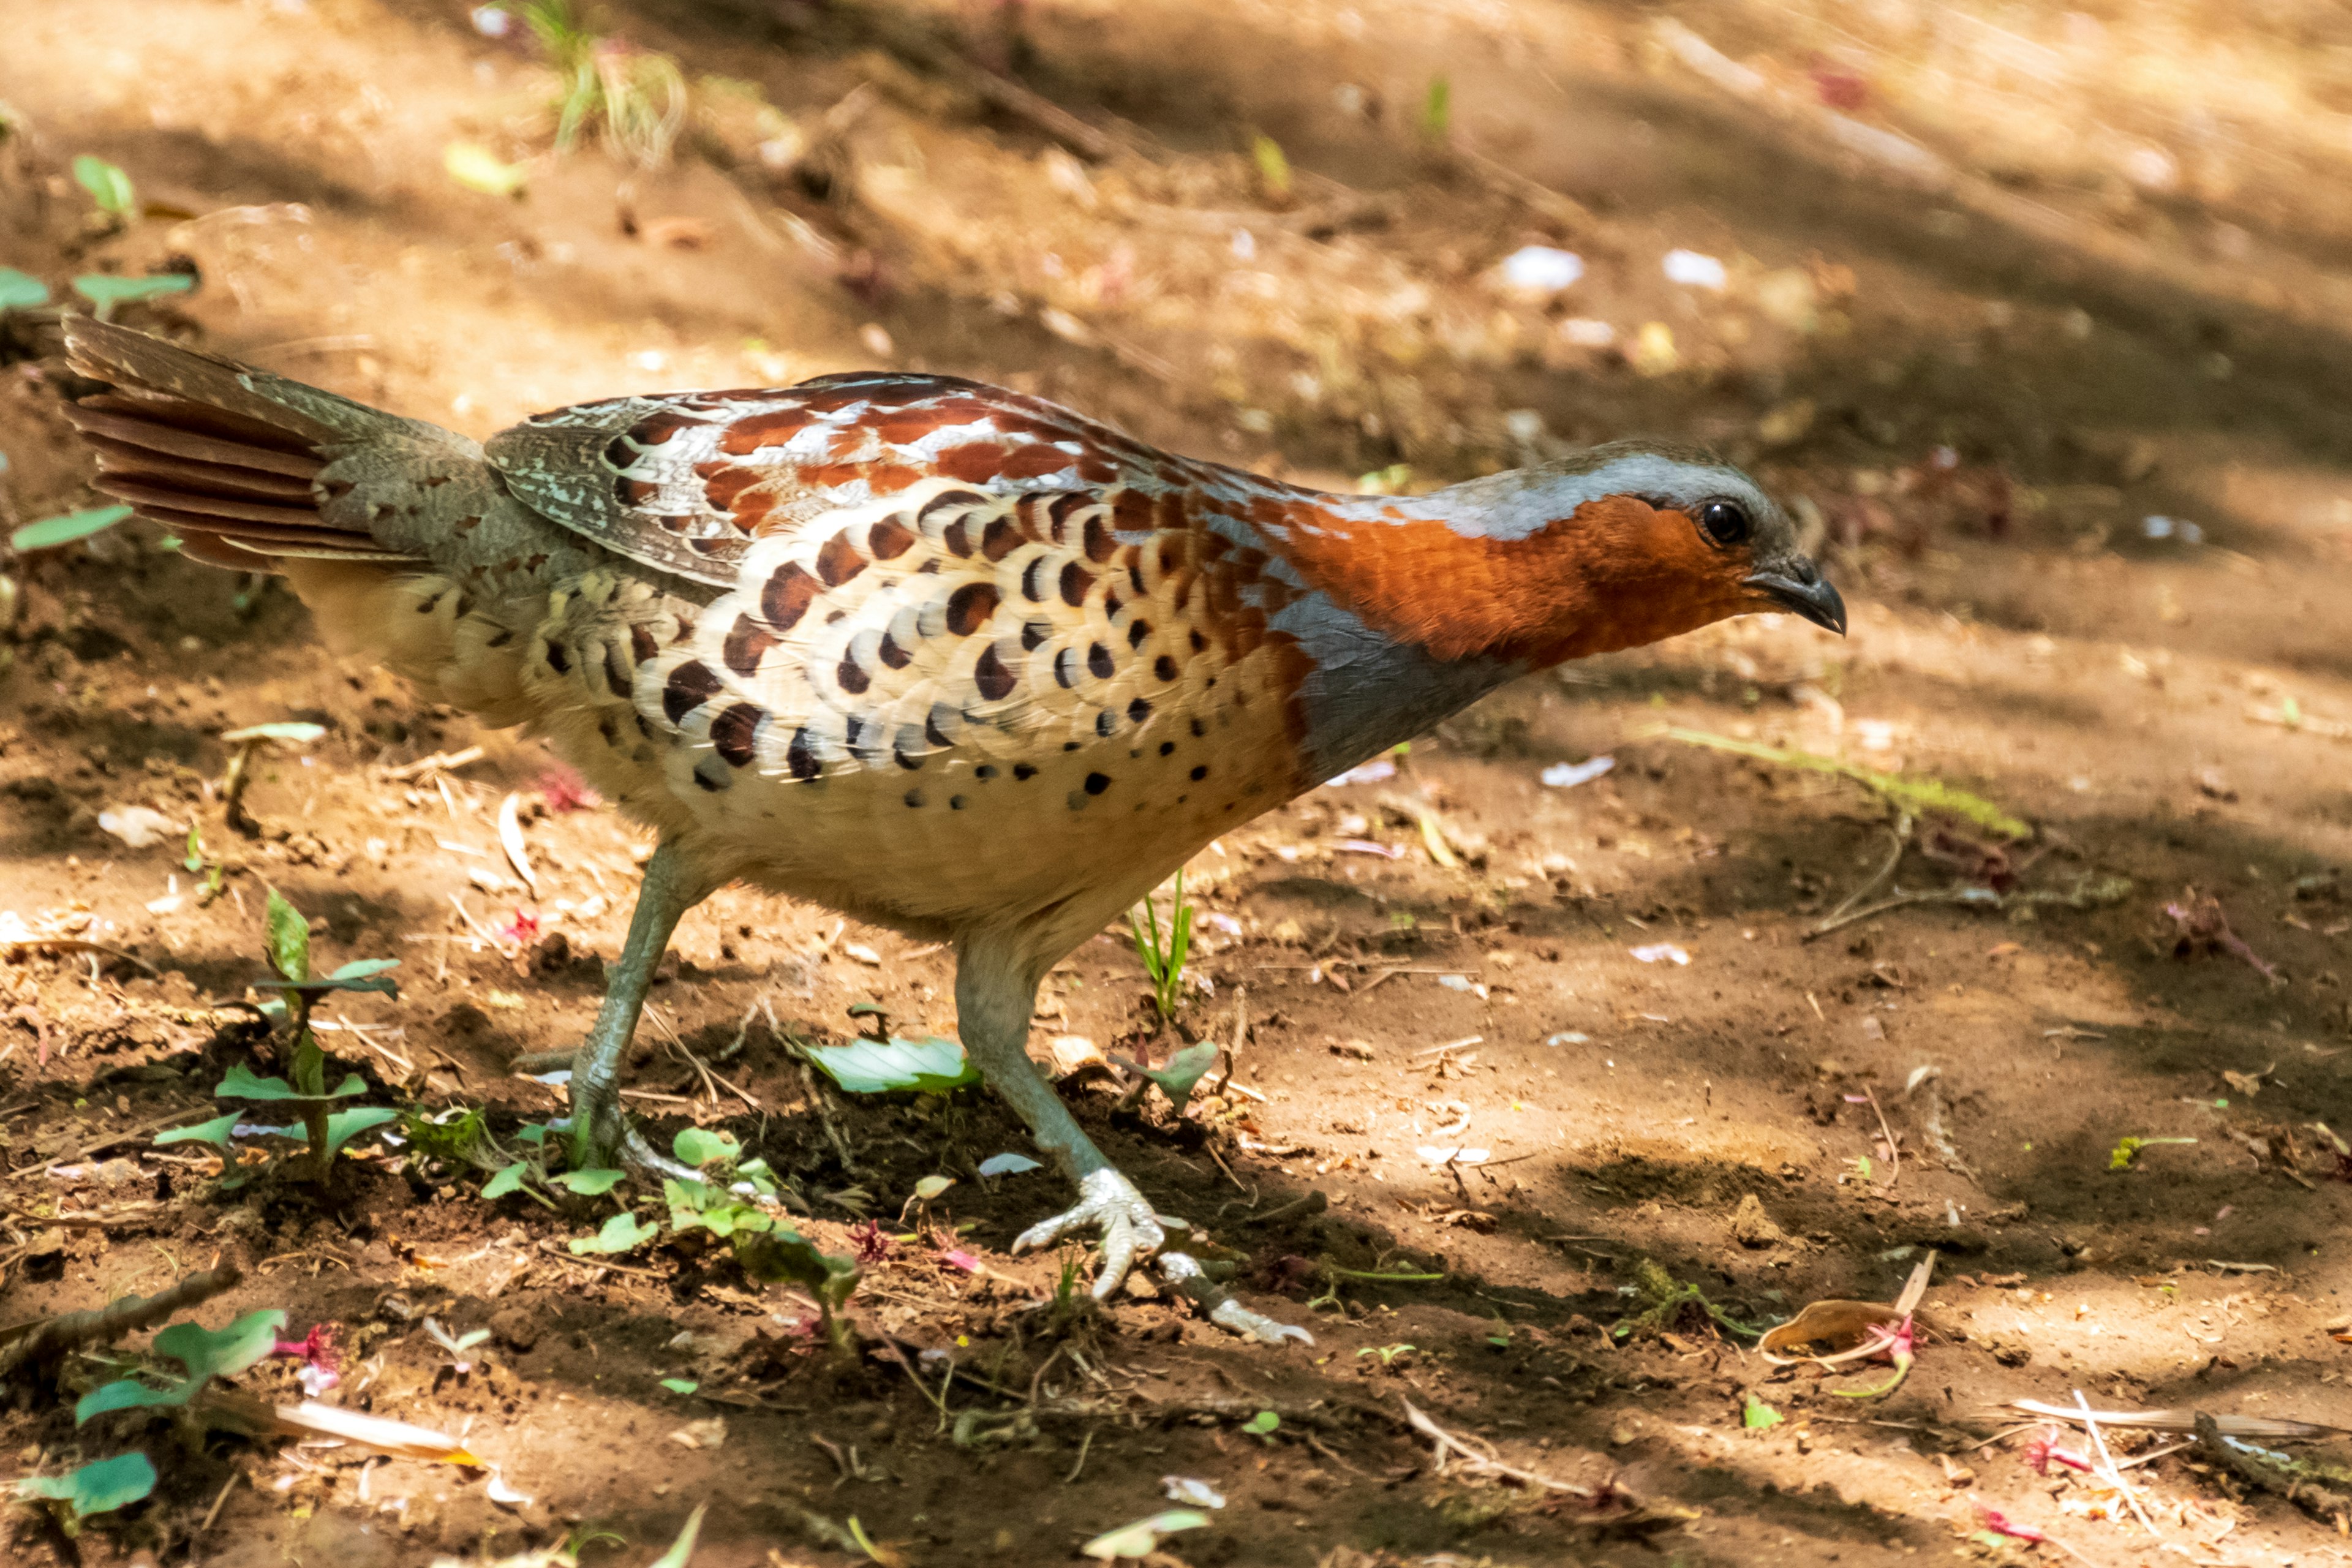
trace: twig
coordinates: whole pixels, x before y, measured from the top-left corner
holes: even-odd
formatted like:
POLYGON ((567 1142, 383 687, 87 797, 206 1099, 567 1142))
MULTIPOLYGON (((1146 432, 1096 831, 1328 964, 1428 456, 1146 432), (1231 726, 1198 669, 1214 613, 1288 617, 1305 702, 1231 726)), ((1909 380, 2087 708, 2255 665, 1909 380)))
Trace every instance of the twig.
POLYGON ((404 782, 426 773, 457 769, 481 759, 485 753, 483 746, 474 745, 454 753, 438 752, 402 765, 374 770, 380 779, 389 782, 404 782))
POLYGON ((1844 922, 1842 918, 1864 899, 1890 881, 1909 845, 1915 824, 1910 813, 1899 811, 1890 827, 1895 842, 1889 857, 1872 878, 1855 889, 1816 929, 1814 934, 1822 934, 1844 922))
POLYGON ((1458 1454, 1474 1472, 1496 1476, 1530 1485, 1590 1500, 1599 1496, 1594 1489, 1562 1481, 1508 1465, 1472 1446, 1470 1442, 1440 1427, 1409 1400, 1400 1398, 1411 1426, 1432 1439, 1436 1448, 1434 1468, 1442 1474, 1449 1452, 1458 1454))
POLYGON ((151 1298, 126 1297, 97 1310, 63 1314, 45 1321, 0 1351, 0 1377, 5 1377, 30 1357, 65 1352, 88 1343, 106 1342, 148 1327, 236 1285, 242 1274, 233 1259, 207 1271, 193 1275, 151 1298))
POLYGON ((2124 1479, 2105 1442, 2103 1434, 2085 1398, 2079 1390, 2074 1390, 2074 1396, 2083 1422, 2105 1469, 2107 1479, 2125 1497, 2135 1514, 2154 1537, 2160 1541, 2165 1538, 2148 1515, 2135 1489, 2124 1479))
POLYGON ((198 1537, 206 1532, 217 1519, 230 1493, 244 1477, 242 1470, 233 1470, 204 1518, 194 1533, 198 1537))
POLYGON ((1883 1136, 1888 1147, 1890 1159, 1887 1186, 1890 1192, 1899 1180, 1900 1163, 1899 1147, 1885 1120, 1883 1110, 1875 1099, 1874 1090, 1866 1083, 1864 1087, 1867 1100, 1877 1117, 1883 1136))
POLYGON ((37 937, 0 942, 0 956, 13 956, 16 952, 45 950, 66 952, 79 952, 107 955, 132 964, 151 976, 160 977, 158 970, 134 955, 117 948, 79 938, 37 937))
POLYGON ((601 1258, 591 1258, 572 1254, 550 1241, 541 1241, 540 1250, 564 1262, 581 1267, 613 1271, 666 1280, 672 1276, 649 1268, 615 1263, 601 1258))
POLYGON ((1078 1479, 1090 1449, 1094 1430, 1090 1427, 1083 1436, 1079 1454, 1069 1473, 1064 1478, 1063 1485, 1074 1484, 1078 1479))

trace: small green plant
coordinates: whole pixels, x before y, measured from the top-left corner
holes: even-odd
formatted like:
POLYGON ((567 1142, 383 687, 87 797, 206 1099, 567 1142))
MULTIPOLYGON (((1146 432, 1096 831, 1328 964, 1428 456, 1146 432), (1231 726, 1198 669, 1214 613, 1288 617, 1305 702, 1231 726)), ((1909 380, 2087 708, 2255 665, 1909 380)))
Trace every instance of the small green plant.
POLYGON ((0 268, 0 311, 35 309, 48 303, 49 292, 47 286, 37 278, 14 268, 0 268))
POLYGON ((1416 1347, 1410 1343, 1400 1342, 1384 1346, 1361 1348, 1356 1353, 1359 1359, 1368 1356, 1376 1356, 1383 1367, 1391 1366, 1400 1357, 1416 1352, 1416 1347))
POLYGON ((81 1397, 74 1408, 78 1426, 100 1414, 135 1408, 184 1408, 215 1376, 234 1376, 270 1356, 288 1318, 283 1310, 261 1310, 245 1314, 221 1331, 209 1331, 194 1321, 176 1322, 156 1334, 152 1345, 155 1353, 182 1363, 178 1374, 142 1363, 131 1375, 100 1384, 81 1397))
POLYGON ((2161 1145, 2194 1145, 2199 1140, 2189 1137, 2153 1137, 2124 1136, 2111 1151, 2108 1169, 2111 1173, 2131 1169, 2141 1152, 2147 1147, 2161 1145))
POLYGON ((1255 1436, 1270 1444, 1276 1432, 1282 1425, 1277 1412, 1269 1409, 1260 1411, 1243 1425, 1241 1429, 1244 1434, 1255 1436))
POLYGON ((641 49, 595 33, 580 20, 570 0, 531 0, 521 12, 560 79, 556 137, 558 152, 569 152, 587 129, 597 125, 608 144, 623 158, 650 170, 666 163, 686 118, 688 89, 676 61, 667 55, 641 49))
POLYGON ((207 905, 223 891, 226 868, 223 863, 207 856, 199 825, 192 822, 185 843, 183 864, 184 869, 198 878, 197 895, 199 906, 207 905))
POLYGON ((1636 1292, 1645 1304, 1643 1310, 1611 1325, 1611 1336, 1621 1342, 1630 1339, 1636 1331, 1663 1331, 1669 1329, 1690 1309, 1696 1308, 1721 1329, 1749 1339, 1759 1339, 1764 1331, 1745 1325, 1707 1298, 1696 1285, 1676 1282, 1666 1269, 1653 1259, 1644 1257, 1637 1261, 1633 1271, 1636 1292))
POLYGON ((110 321, 114 310, 119 305, 142 302, 165 295, 187 292, 194 289, 195 278, 184 273, 163 273, 140 277, 121 277, 105 274, 80 275, 73 279, 73 289, 94 305, 94 314, 99 321, 110 321))
POLYGON ((28 1477, 15 1483, 15 1496, 20 1500, 48 1508, 62 1532, 69 1539, 78 1535, 82 1522, 93 1515, 114 1511, 151 1496, 157 1481, 156 1470, 143 1453, 132 1452, 89 1463, 59 1477, 28 1477))
POLYGON ((71 167, 75 180, 88 192, 100 212, 119 221, 129 221, 137 212, 135 189, 127 173, 119 166, 87 153, 74 158, 71 167))
POLYGON ((111 505, 40 519, 16 529, 10 537, 11 549, 19 552, 55 548, 88 538, 116 525, 132 514, 129 506, 111 505))
MULTIPOLYGON (((232 1065, 215 1091, 216 1098, 283 1104, 299 1115, 311 1155, 311 1179, 325 1180, 335 1153, 354 1136, 396 1119, 400 1113, 386 1107, 357 1107, 336 1112, 334 1102, 365 1093, 366 1085, 357 1073, 349 1073, 331 1090, 326 1084, 327 1058, 309 1024, 316 1002, 335 992, 370 992, 397 996, 396 985, 383 973, 398 965, 398 960, 362 960, 344 964, 329 976, 314 977, 310 972, 308 921, 274 889, 268 892, 266 915, 269 962, 276 974, 255 984, 258 989, 281 991, 285 995, 262 1005, 265 1015, 290 1028, 291 1050, 289 1079, 259 1078, 242 1063, 232 1065)), ((240 1123, 239 1113, 232 1112, 215 1121, 159 1134, 157 1143, 198 1140, 215 1144, 234 1160, 232 1140, 240 1123)), ((224 1178, 234 1185, 243 1174, 232 1167, 224 1178)))
POLYGON ((1766 1430, 1783 1422, 1786 1418, 1775 1408, 1750 1394, 1747 1397, 1742 1415, 1742 1425, 1745 1429, 1752 1431, 1766 1430))
POLYGON ((846 1328, 836 1314, 856 1289, 860 1276, 855 1260, 822 1252, 794 1228, 773 1204, 779 1189, 773 1173, 763 1159, 741 1160, 740 1145, 728 1135, 690 1128, 678 1132, 672 1143, 676 1159, 706 1173, 697 1181, 666 1180, 664 1190, 674 1234, 698 1228, 729 1244, 739 1264, 754 1278, 776 1283, 796 1283, 807 1289, 817 1302, 828 1336, 837 1349, 847 1346, 846 1328))
POLYGON ((1181 999, 1181 984, 1192 937, 1192 909, 1185 900, 1183 873, 1180 870, 1175 878, 1171 915, 1164 934, 1150 893, 1145 895, 1140 905, 1142 919, 1139 921, 1132 910, 1129 915, 1130 934, 1139 956, 1153 986, 1153 997, 1161 1026, 1172 1022, 1181 999))

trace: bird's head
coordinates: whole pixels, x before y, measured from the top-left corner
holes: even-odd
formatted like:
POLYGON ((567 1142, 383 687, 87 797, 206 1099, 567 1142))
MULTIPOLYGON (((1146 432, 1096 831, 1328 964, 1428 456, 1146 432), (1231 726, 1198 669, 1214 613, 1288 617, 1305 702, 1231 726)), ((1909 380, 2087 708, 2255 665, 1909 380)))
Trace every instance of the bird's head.
POLYGON ((1739 614, 1783 610, 1843 635, 1847 620, 1842 597, 1799 547, 1790 516, 1745 473, 1696 450, 1656 444, 1618 443, 1414 498, 1356 502, 1350 526, 1318 537, 1288 536, 1290 557, 1369 622, 1449 658, 1485 654, 1539 667, 1664 639, 1739 614))

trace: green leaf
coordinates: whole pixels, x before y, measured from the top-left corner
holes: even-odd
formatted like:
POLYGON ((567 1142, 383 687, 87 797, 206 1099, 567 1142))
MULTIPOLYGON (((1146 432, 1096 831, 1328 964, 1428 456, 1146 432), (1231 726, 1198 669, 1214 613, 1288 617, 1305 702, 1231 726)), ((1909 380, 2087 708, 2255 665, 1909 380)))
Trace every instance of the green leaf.
POLYGON ((1242 1429, 1245 1434, 1264 1437, 1268 1436, 1280 1427, 1280 1419, 1277 1413, 1271 1410, 1263 1410, 1244 1425, 1242 1429))
POLYGON ((699 1385, 698 1381, 679 1378, 667 1378, 660 1381, 660 1385, 672 1392, 684 1395, 688 1395, 698 1392, 699 1385))
POLYGON ((1160 1087, 1179 1111, 1184 1107, 1196 1085, 1215 1063, 1221 1048, 1213 1042, 1202 1042, 1176 1052, 1165 1066, 1160 1068, 1144 1068, 1145 1076, 1160 1087))
POLYGON ((324 1156, 329 1159, 349 1141, 362 1132, 397 1119, 399 1114, 395 1109, 379 1107, 362 1107, 331 1115, 327 1118, 324 1156))
POLYGON ((310 932, 307 920, 274 887, 267 891, 266 918, 268 959, 278 975, 289 981, 305 982, 310 978, 309 953, 310 932))
POLYGON ((495 1200, 520 1191, 523 1188, 525 1175, 529 1168, 527 1162, 518 1161, 495 1173, 483 1185, 479 1195, 486 1200, 495 1200))
POLYGON ((827 1310, 837 1309, 855 1290, 860 1273, 853 1259, 824 1253, 784 1222, 775 1219, 768 1230, 751 1233, 740 1228, 731 1241, 737 1260, 752 1277, 773 1283, 795 1282, 809 1288, 827 1310))
POLYGON ((1785 1416, 1750 1393, 1747 1399, 1742 1418, 1743 1428, 1749 1430, 1765 1430, 1784 1422, 1785 1416))
POLYGON ((125 1409, 184 1405, 202 1386, 203 1379, 186 1378, 163 1388, 156 1388, 132 1377, 101 1384, 86 1394, 75 1405, 75 1418, 78 1426, 96 1415, 125 1409))
POLYGON ((152 1141, 158 1145, 194 1141, 215 1144, 226 1150, 231 1147, 231 1133, 242 1118, 243 1112, 232 1111, 226 1115, 192 1126, 172 1129, 157 1133, 152 1141))
POLYGON ((158 1477, 153 1466, 144 1454, 136 1451, 86 1465, 62 1477, 30 1477, 16 1483, 17 1497, 67 1502, 76 1520, 118 1510, 152 1495, 158 1477))
POLYGON ((648 1568, 686 1568, 696 1544, 707 1508, 706 1504, 695 1507, 680 1533, 667 1551, 648 1568))
POLYGON ((938 1037, 911 1040, 895 1037, 886 1041, 860 1040, 838 1047, 813 1046, 806 1048, 811 1059, 844 1089, 855 1093, 882 1093, 909 1090, 940 1094, 982 1081, 956 1042, 938 1037))
POLYGON ((353 960, 337 968, 327 978, 333 982, 346 982, 368 977, 399 967, 402 961, 392 959, 353 960))
MULTIPOLYGON (((313 722, 287 721, 258 724, 223 733, 220 738, 226 743, 237 743, 265 740, 297 744, 313 744, 326 734, 325 727, 313 722)), ((361 961, 379 963, 394 963, 398 961, 361 961)))
POLYGON ((575 1194, 590 1196, 601 1195, 609 1192, 624 1179, 625 1173, 617 1169, 587 1169, 562 1173, 551 1178, 554 1183, 575 1194))
POLYGON ((20 552, 54 548, 85 539, 117 524, 131 515, 132 509, 123 505, 112 505, 41 519, 16 529, 10 538, 11 549, 20 552))
POLYGON ((349 1074, 338 1088, 317 1096, 302 1095, 279 1078, 257 1078, 244 1063, 232 1064, 215 1091, 216 1097, 268 1101, 331 1100, 365 1094, 367 1086, 358 1074, 349 1074))
POLYGON ((134 215, 136 202, 135 190, 130 178, 121 167, 91 154, 84 153, 74 158, 71 167, 74 177, 89 194, 100 209, 113 216, 127 218, 134 215))
POLYGON ((472 142, 455 142, 445 147, 444 169, 453 180, 467 188, 493 196, 509 197, 520 194, 530 174, 525 165, 507 163, 487 148, 472 142))
MULTIPOLYGON (((363 975, 347 979, 332 977, 298 981, 268 977, 252 983, 256 989, 291 992, 311 996, 319 996, 339 992, 373 993, 397 997, 397 984, 385 976, 363 975)), ((395 965, 399 961, 362 961, 383 968, 395 965)))
POLYGON ((1081 1549, 1083 1554, 1098 1560, 1138 1559, 1152 1555, 1162 1537, 1178 1531, 1205 1527, 1211 1522, 1206 1515, 1192 1510, 1166 1510, 1101 1535, 1086 1543, 1081 1549))
POLYGON ((152 1342, 156 1352, 183 1361, 190 1377, 200 1381, 214 1375, 231 1376, 266 1359, 288 1320, 285 1310, 266 1309, 246 1313, 220 1331, 208 1331, 194 1321, 176 1322, 157 1334, 152 1342))
POLYGON ((0 268, 0 310, 37 308, 48 302, 49 289, 41 279, 16 268, 0 268))
POLYGON ((622 1213, 608 1219, 595 1237, 574 1238, 567 1244, 574 1255, 592 1253, 611 1255, 625 1252, 652 1240, 658 1235, 659 1227, 656 1224, 638 1222, 632 1214, 622 1213))
POLYGON ((93 303, 98 320, 110 320, 114 309, 121 304, 141 302, 152 298, 188 291, 193 289, 195 279, 185 274, 172 273, 136 278, 125 278, 104 275, 83 275, 73 279, 73 289, 93 303))
POLYGON ((720 1160, 731 1161, 741 1150, 737 1141, 726 1133, 708 1131, 698 1128, 688 1128, 678 1132, 674 1139, 674 1153, 680 1163, 699 1169, 720 1160))

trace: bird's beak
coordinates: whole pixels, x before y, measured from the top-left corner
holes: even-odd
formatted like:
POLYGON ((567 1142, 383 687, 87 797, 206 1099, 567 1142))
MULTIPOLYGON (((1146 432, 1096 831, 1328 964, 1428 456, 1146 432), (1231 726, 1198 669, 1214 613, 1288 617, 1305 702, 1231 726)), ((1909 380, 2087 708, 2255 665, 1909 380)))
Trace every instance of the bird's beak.
POLYGON ((1744 584, 1760 592, 1780 605, 1818 626, 1843 636, 1847 630, 1847 614, 1842 598, 1834 587, 1822 578, 1810 561, 1800 561, 1788 572, 1761 571, 1744 578, 1744 584))

